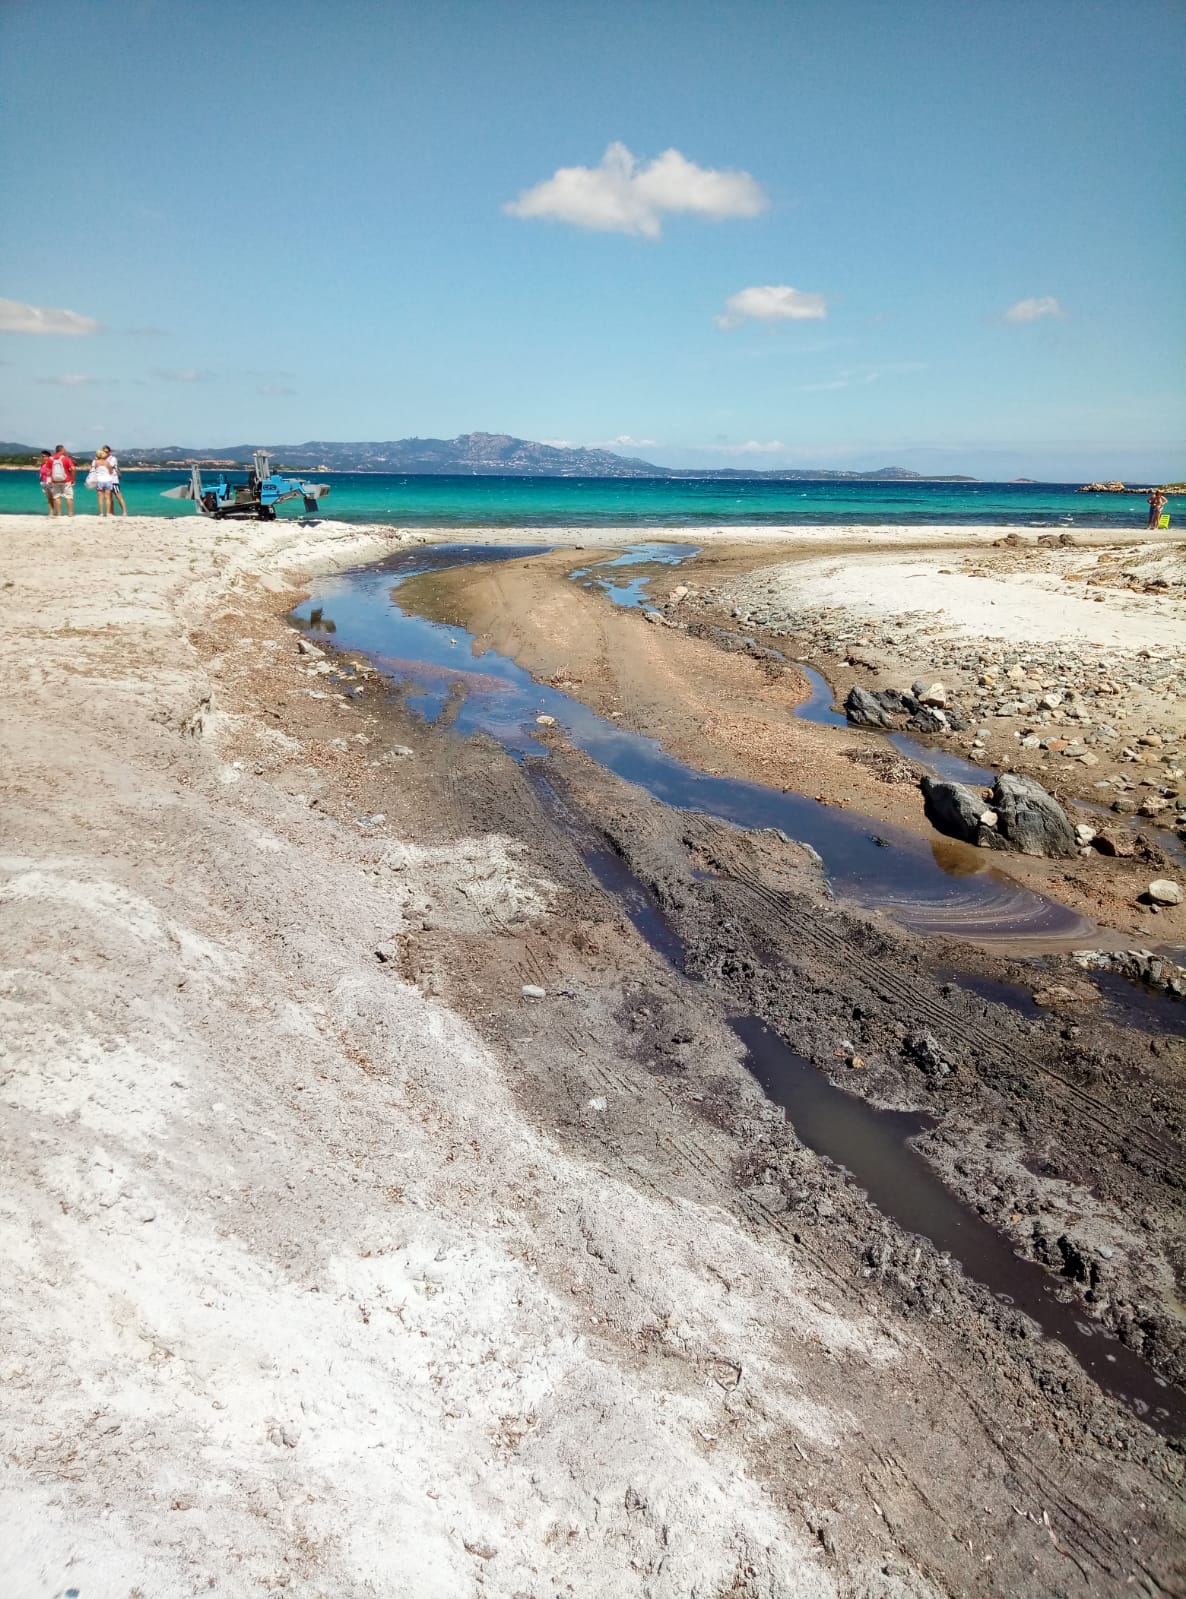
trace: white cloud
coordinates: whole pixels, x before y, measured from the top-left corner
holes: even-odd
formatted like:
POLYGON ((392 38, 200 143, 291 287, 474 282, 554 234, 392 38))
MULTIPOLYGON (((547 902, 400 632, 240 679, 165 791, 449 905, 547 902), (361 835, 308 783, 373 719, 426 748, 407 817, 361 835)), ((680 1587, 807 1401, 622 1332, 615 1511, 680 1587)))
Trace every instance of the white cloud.
POLYGON ((714 453, 735 456, 776 454, 785 453, 789 447, 779 440, 764 441, 751 440, 740 444, 707 446, 714 453))
POLYGON ((878 381, 879 373, 869 372, 859 375, 843 375, 834 379, 798 386, 797 392, 808 393, 842 390, 853 386, 864 385, 878 381))
POLYGON ((1002 321, 1013 324, 1033 322, 1044 317, 1064 317, 1066 313, 1057 299, 1052 296, 1024 298, 1011 306, 1003 313, 1002 321))
POLYGON ((0 298, 0 332, 28 334, 80 336, 94 334, 100 331, 101 324, 96 320, 65 309, 40 307, 9 299, 0 298))
POLYGON ((152 368, 149 372, 149 376, 160 381, 191 384, 205 382, 216 376, 211 372, 193 368, 173 369, 152 368))
POLYGON ((89 376, 82 374, 75 374, 71 373, 53 377, 43 378, 39 380, 42 384, 68 388, 82 387, 92 385, 95 380, 89 376))
POLYGON ((593 449, 617 450, 624 448, 644 448, 655 447, 659 441, 648 438, 638 438, 628 435, 620 435, 610 439, 592 442, 587 447, 593 449))
POLYGON ((917 372, 926 370, 926 363, 914 361, 902 361, 877 368, 841 369, 834 378, 797 386, 797 392, 824 392, 871 384, 879 381, 882 376, 917 372))
POLYGON ((724 312, 716 318, 717 326, 724 330, 732 329, 749 319, 768 322, 791 320, 821 320, 827 317, 826 299, 822 294, 802 291, 786 285, 751 286, 737 292, 726 301, 724 312))
POLYGON ((639 234, 652 239, 660 237, 662 214, 690 213, 716 220, 759 215, 769 203, 761 187, 746 171, 703 168, 671 148, 649 163, 640 165, 624 143, 610 143, 598 167, 561 167, 549 179, 525 191, 502 208, 507 214, 521 218, 541 218, 561 221, 592 230, 639 234))

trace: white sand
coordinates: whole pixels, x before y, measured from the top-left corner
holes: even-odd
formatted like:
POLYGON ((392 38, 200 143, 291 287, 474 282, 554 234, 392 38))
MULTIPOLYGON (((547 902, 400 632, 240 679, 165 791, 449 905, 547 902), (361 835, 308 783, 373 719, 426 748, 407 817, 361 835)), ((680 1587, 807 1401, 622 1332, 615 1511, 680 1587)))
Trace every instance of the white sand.
POLYGON ((799 1350, 827 1374, 901 1362, 906 1351, 865 1317, 831 1308, 836 1288, 748 1235, 724 1211, 650 1196, 627 1177, 571 1157, 518 1109, 499 1063, 466 1024, 374 960, 374 945, 400 930, 406 900, 446 917, 475 861, 519 917, 540 916, 552 891, 503 839, 402 852, 398 879, 374 866, 374 849, 293 794, 224 762, 218 686, 186 636, 239 577, 280 586, 280 573, 370 559, 392 547, 388 536, 332 524, 225 528, 202 520, 5 518, 0 710, 4 747, 0 1104, 0 1379, 0 1590, 6 1599, 52 1599, 74 1585, 85 1599, 251 1598, 275 1590, 324 1599, 443 1599, 565 1592, 597 1599, 677 1599, 728 1592, 747 1570, 746 1592, 826 1599, 839 1591, 796 1501, 759 1480, 739 1444, 756 1395, 754 1447, 780 1428, 832 1456, 842 1453, 851 1418, 815 1400, 799 1350), (725 1358, 745 1363, 743 1404, 702 1369, 725 1358))
MULTIPOLYGON (((636 523, 616 526, 500 527, 439 527, 391 528, 398 536, 491 544, 532 544, 618 548, 637 543, 669 542, 714 545, 731 542, 770 542, 805 548, 839 545, 849 548, 927 547, 946 548, 988 546, 1012 533, 1033 541, 1038 532, 1057 532, 1061 529, 1035 529, 1027 525, 840 524, 823 526, 814 524, 748 524, 694 527, 642 526, 636 523)), ((1074 532, 1079 545, 1126 543, 1128 535, 1123 532, 1074 532)))
POLYGON ((1093 601, 1085 584, 1064 581, 1062 570, 1081 569, 1094 558, 1080 549, 1044 558, 1056 571, 1005 571, 982 577, 958 570, 942 572, 934 555, 919 560, 872 553, 857 562, 835 559, 805 560, 758 573, 737 587, 748 599, 762 598, 790 611, 818 607, 844 607, 853 617, 883 620, 922 613, 945 635, 1039 644, 1076 643, 1128 652, 1149 646, 1186 652, 1186 618, 1179 597, 1108 590, 1103 604, 1093 601))

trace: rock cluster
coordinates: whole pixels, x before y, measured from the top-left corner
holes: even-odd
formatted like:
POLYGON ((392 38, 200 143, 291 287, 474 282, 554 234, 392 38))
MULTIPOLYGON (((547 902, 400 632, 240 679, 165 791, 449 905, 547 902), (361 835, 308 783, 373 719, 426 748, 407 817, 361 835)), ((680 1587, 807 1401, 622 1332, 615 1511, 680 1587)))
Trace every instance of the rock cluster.
POLYGON ((843 706, 850 725, 880 729, 902 727, 925 733, 966 730, 968 722, 957 710, 948 707, 947 691, 941 682, 928 683, 920 680, 915 682, 909 692, 897 689, 869 690, 854 685, 843 706))
POLYGON ((939 831, 982 847, 1015 850, 1026 854, 1063 859, 1077 855, 1081 845, 1075 829, 1060 805, 1033 778, 1007 773, 997 776, 989 801, 968 786, 927 775, 920 780, 927 817, 939 831))
POLYGON ((1112 971, 1161 991, 1166 991, 1182 999, 1186 999, 1186 969, 1148 950, 1115 951, 1111 950, 1081 950, 1073 952, 1073 958, 1082 968, 1112 971))

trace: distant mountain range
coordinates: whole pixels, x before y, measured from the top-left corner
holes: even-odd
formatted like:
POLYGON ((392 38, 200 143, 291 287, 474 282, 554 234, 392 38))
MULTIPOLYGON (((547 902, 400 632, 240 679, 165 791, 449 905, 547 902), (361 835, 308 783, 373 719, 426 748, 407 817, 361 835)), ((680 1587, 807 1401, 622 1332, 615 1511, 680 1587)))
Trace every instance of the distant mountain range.
MULTIPOLYGON (((305 471, 352 471, 404 474, 540 476, 567 477, 701 479, 723 477, 801 481, 857 481, 900 480, 968 482, 976 479, 957 475, 931 477, 893 465, 867 472, 796 469, 757 470, 748 468, 692 469, 669 468, 599 449, 549 445, 508 436, 477 432, 451 439, 413 438, 381 442, 310 441, 299 445, 266 445, 276 464, 305 471)), ((203 449, 177 445, 151 449, 122 448, 117 451, 123 465, 186 466, 191 464, 248 465, 256 445, 239 445, 203 449)), ((32 452, 29 446, 0 443, 0 456, 32 452)))
MULTIPOLYGON (((870 472, 793 469, 762 470, 746 468, 692 469, 669 468, 599 449, 549 445, 508 436, 477 432, 451 439, 413 438, 380 442, 309 441, 303 444, 266 445, 276 464, 305 471, 321 470, 408 474, 697 479, 727 477, 797 481, 853 481, 904 480, 962 482, 976 479, 955 475, 932 477, 892 465, 870 472)), ((203 448, 175 445, 151 449, 123 448, 117 451, 124 465, 182 466, 211 463, 229 466, 250 464, 254 444, 203 448)), ((31 447, 0 443, 0 456, 32 452, 31 447)))

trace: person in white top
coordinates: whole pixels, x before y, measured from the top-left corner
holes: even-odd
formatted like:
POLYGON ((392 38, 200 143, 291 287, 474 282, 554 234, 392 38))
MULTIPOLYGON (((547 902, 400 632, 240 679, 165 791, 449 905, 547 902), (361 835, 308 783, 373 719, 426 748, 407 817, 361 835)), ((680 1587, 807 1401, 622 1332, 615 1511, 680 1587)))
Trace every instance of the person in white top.
POLYGON ((121 493, 118 458, 111 452, 111 447, 106 445, 102 447, 105 453, 108 471, 111 479, 110 498, 111 509, 113 515, 115 504, 119 506, 120 514, 127 515, 126 504, 121 493))
POLYGON ((94 489, 97 495, 99 517, 111 515, 111 474, 108 466, 106 446, 97 451, 87 475, 86 486, 94 489))

